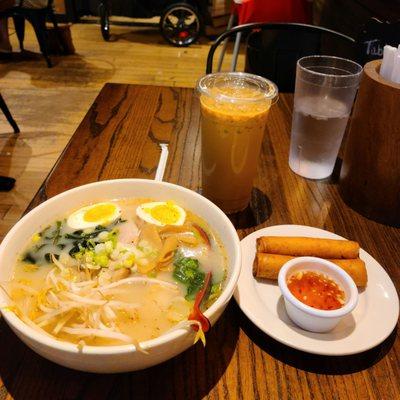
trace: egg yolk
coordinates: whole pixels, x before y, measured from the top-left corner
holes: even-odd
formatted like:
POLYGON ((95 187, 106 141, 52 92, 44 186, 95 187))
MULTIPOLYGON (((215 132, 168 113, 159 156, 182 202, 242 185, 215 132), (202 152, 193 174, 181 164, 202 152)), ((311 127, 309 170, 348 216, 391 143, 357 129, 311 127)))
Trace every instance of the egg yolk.
POLYGON ((116 210, 116 206, 112 204, 100 204, 92 207, 85 212, 83 216, 83 219, 88 222, 93 222, 107 220, 112 218, 116 210))
POLYGON ((156 220, 163 224, 167 225, 176 223, 179 219, 180 215, 179 210, 171 204, 166 204, 158 205, 149 209, 145 210, 149 214, 156 220))

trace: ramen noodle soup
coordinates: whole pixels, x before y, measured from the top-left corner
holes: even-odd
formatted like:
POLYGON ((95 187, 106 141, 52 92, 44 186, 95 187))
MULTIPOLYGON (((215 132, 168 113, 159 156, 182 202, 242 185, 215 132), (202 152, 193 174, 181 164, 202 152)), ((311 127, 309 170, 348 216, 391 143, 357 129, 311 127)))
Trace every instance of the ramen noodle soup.
POLYGON ((204 339, 204 333, 209 327, 208 321, 202 314, 220 295, 227 272, 227 257, 219 239, 207 222, 171 201, 161 202, 144 199, 126 199, 92 204, 69 213, 36 233, 18 258, 11 281, 1 286, 12 300, 11 309, 28 325, 59 340, 74 343, 79 346, 135 344, 140 351, 140 342, 158 337, 171 330, 192 326, 197 332, 196 338, 204 339), (195 311, 200 304, 200 311, 195 311))

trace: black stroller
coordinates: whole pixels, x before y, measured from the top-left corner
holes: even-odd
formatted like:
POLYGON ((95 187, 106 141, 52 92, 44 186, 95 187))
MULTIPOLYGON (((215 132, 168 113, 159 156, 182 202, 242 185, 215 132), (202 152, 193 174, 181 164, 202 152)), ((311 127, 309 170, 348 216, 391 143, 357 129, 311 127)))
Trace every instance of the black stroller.
MULTIPOLYGON (((208 0, 130 0, 129 3, 125 1, 124 7, 128 6, 128 10, 125 9, 124 14, 134 18, 152 18, 156 16, 160 16, 159 28, 162 35, 166 41, 176 46, 188 46, 197 40, 202 33, 205 25, 210 22, 211 18, 208 9, 208 0)), ((118 8, 118 4, 113 4, 113 0, 100 0, 99 9, 102 36, 107 42, 110 38, 110 23, 109 18, 112 12, 116 15, 120 15, 118 8)))

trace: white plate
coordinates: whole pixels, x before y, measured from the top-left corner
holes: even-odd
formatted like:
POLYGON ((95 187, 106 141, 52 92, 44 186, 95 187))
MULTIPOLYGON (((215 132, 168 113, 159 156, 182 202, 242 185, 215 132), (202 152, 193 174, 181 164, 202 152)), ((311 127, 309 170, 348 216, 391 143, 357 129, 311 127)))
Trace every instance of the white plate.
POLYGON ((364 250, 360 249, 360 258, 365 261, 368 274, 368 284, 365 290, 359 290, 359 302, 355 310, 343 319, 333 331, 326 333, 314 333, 306 331, 298 327, 288 318, 277 282, 266 280, 256 280, 252 274, 252 267, 256 249, 256 239, 261 236, 299 236, 338 239, 344 239, 333 233, 321 229, 298 225, 279 225, 261 229, 249 235, 241 241, 242 251, 242 269, 234 296, 241 309, 254 324, 264 332, 278 341, 296 349, 311 353, 325 355, 347 355, 362 352, 374 347, 386 339, 396 326, 399 315, 399 299, 393 283, 386 272, 378 262, 364 250))

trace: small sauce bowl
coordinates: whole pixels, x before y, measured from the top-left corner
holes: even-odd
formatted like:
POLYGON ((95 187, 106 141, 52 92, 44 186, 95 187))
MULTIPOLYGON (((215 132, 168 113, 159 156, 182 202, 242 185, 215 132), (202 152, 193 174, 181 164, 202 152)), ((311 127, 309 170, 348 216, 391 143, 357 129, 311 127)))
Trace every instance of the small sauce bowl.
POLYGON ((331 262, 320 258, 312 257, 299 257, 289 261, 283 265, 279 273, 278 280, 279 287, 284 298, 287 313, 291 320, 300 327, 308 331, 321 333, 330 331, 335 327, 344 316, 352 312, 358 303, 358 290, 353 280, 343 269, 331 262), (300 301, 292 294, 287 285, 288 278, 300 271, 309 271, 325 275, 338 284, 345 294, 345 302, 341 308, 333 310, 321 310, 307 305, 300 301))

